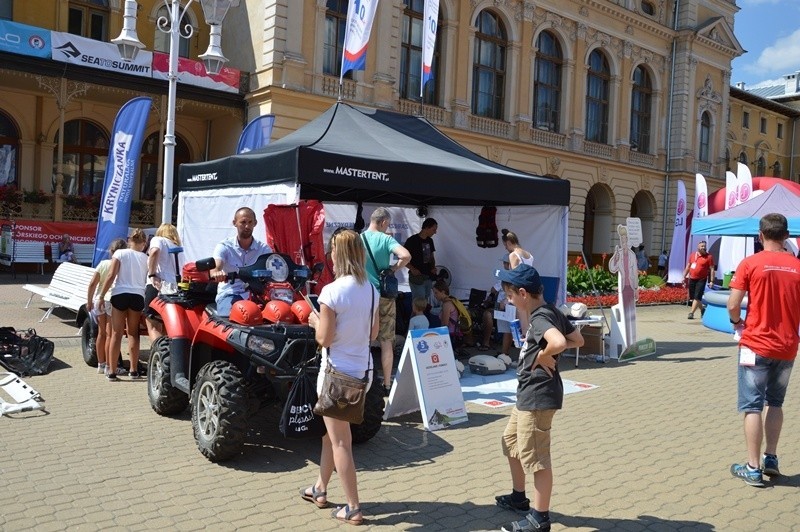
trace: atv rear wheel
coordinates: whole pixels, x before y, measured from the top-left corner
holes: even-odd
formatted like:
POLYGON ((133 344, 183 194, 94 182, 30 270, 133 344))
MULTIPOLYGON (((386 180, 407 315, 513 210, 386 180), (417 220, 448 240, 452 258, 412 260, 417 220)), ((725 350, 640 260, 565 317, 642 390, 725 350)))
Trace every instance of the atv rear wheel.
POLYGON ((208 459, 213 462, 219 462, 240 454, 244 443, 247 425, 247 395, 242 375, 236 366, 227 361, 217 360, 204 365, 200 370, 192 390, 191 405, 194 436, 199 450, 208 459))
POLYGON ((368 441, 378 433, 381 427, 384 413, 384 397, 380 389, 380 383, 373 382, 365 398, 364 421, 358 425, 351 424, 352 442, 357 444, 368 441))
POLYGON ((175 415, 184 411, 189 403, 189 398, 187 394, 172 386, 170 374, 170 339, 166 336, 162 336, 155 341, 151 347, 147 373, 148 377, 148 395, 151 406, 156 413, 163 416, 175 415))
POLYGON ((90 316, 86 316, 83 323, 80 331, 81 335, 81 349, 84 361, 88 365, 92 367, 96 367, 98 363, 96 350, 97 324, 92 320, 90 316))

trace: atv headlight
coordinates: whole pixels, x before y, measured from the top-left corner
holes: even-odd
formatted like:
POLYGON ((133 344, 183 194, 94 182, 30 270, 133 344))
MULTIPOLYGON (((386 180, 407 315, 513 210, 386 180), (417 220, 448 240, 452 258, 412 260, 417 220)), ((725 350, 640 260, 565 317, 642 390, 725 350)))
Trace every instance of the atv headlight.
POLYGON ((246 342, 246 348, 254 352, 264 355, 269 354, 275 350, 275 343, 270 339, 260 336, 250 335, 246 342))

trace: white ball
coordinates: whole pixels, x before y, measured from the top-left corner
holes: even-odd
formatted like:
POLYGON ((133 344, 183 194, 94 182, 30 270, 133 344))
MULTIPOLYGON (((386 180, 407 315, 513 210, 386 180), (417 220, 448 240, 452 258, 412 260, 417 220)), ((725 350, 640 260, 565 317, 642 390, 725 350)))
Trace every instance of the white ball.
POLYGON ((512 366, 513 363, 511 357, 505 354, 500 354, 496 357, 500 360, 508 367, 512 366))

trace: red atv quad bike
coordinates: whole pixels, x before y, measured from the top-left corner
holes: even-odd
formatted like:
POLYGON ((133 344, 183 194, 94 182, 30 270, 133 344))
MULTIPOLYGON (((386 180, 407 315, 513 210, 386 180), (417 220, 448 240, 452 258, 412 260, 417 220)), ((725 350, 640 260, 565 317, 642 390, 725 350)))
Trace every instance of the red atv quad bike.
MULTIPOLYGON (((177 294, 159 295, 150 305, 163 323, 165 335, 152 344, 148 370, 148 394, 151 406, 157 414, 167 416, 179 414, 190 404, 194 436, 200 452, 212 462, 224 461, 241 453, 248 427, 248 420, 260 407, 284 403, 292 383, 303 366, 318 371, 320 356, 313 329, 306 323, 311 310, 299 292, 313 279, 309 267, 295 265, 287 255, 275 253, 260 256, 255 264, 228 275, 228 283, 238 278, 246 284, 250 292, 250 300, 241 305, 234 303, 230 318, 216 315, 214 301, 217 291, 217 282, 211 282, 207 272, 215 266, 213 258, 186 264, 177 294)), ((366 398, 365 417, 363 424, 351 426, 354 443, 364 442, 376 435, 381 426, 385 402, 378 386, 373 386, 366 398)))

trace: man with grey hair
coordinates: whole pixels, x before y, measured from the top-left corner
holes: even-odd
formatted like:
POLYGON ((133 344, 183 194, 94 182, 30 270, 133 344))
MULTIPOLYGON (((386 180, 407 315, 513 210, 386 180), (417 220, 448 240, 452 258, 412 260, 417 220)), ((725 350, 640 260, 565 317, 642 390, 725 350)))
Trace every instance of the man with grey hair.
MULTIPOLYGON (((366 270, 370 281, 379 291, 380 287, 379 275, 381 270, 390 269, 395 272, 406 266, 412 258, 409 251, 395 240, 392 236, 386 234, 391 222, 391 215, 385 207, 379 207, 372 213, 368 229, 361 235, 367 250, 366 270), (393 253, 398 259, 394 265, 390 265, 390 260, 393 253)), ((391 378, 394 359, 394 347, 396 316, 396 299, 381 297, 379 303, 379 317, 380 323, 378 337, 381 348, 381 360, 383 375, 384 392, 387 396, 391 386, 391 378)))

